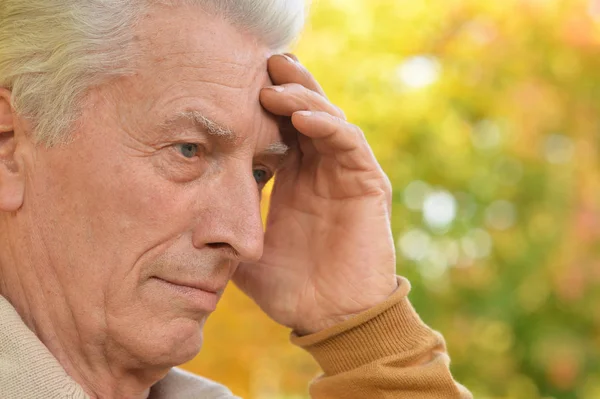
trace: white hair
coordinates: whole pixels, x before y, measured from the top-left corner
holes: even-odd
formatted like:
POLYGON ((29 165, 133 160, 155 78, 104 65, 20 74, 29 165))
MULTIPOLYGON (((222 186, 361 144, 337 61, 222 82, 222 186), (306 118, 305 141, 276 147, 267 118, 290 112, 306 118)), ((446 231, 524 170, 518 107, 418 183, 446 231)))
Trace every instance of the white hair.
POLYGON ((285 50, 298 36, 304 25, 308 2, 304 0, 0 0, 0 87, 12 90, 11 102, 16 112, 28 119, 33 125, 36 142, 50 146, 65 142, 81 113, 82 101, 90 88, 104 83, 110 78, 132 73, 136 52, 133 48, 136 22, 150 5, 157 3, 169 5, 198 5, 204 10, 220 16, 235 26, 253 34, 262 43, 276 52, 285 50))

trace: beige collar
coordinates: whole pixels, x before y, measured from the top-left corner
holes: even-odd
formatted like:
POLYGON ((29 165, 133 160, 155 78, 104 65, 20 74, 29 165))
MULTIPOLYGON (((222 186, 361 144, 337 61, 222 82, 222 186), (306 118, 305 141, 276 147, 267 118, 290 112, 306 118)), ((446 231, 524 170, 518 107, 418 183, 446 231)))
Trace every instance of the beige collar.
MULTIPOLYGON (((79 385, 68 376, 57 360, 37 337, 25 324, 12 305, 0 295, 0 390, 3 399, 30 399, 49 398, 90 399, 79 385)), ((227 388, 208 380, 174 368, 168 375, 151 389, 149 399, 236 399, 227 388)))

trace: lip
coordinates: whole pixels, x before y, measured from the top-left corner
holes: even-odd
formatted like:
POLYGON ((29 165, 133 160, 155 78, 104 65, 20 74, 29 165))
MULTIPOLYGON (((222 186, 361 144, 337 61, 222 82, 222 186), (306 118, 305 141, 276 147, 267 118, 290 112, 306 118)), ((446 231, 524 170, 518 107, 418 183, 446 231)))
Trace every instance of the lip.
POLYGON ((173 285, 190 288, 203 291, 208 293, 219 294, 224 291, 225 287, 224 285, 212 285, 204 284, 196 282, 186 282, 175 279, 164 279, 156 276, 152 278, 154 278, 165 282, 173 285))
POLYGON ((216 310, 217 304, 220 298, 220 294, 224 288, 216 287, 207 287, 201 284, 176 281, 172 280, 166 280, 156 276, 151 278, 180 301, 182 301, 188 306, 196 310, 208 312, 213 312, 216 310))

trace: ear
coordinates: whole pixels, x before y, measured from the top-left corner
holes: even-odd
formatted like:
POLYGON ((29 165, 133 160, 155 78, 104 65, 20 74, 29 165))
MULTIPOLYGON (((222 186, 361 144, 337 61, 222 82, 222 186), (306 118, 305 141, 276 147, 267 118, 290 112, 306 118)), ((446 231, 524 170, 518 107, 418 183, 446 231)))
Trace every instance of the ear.
POLYGON ((0 87, 0 212, 12 212, 16 211, 22 206, 24 195, 25 184, 23 171, 16 157, 16 151, 17 145, 14 130, 16 116, 11 105, 11 91, 0 87))

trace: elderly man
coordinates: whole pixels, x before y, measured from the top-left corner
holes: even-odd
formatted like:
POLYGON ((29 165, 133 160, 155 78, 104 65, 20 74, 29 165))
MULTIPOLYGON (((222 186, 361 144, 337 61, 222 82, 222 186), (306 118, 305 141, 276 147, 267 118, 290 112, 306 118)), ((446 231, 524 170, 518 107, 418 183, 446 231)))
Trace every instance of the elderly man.
POLYGON ((329 102, 310 73, 290 55, 278 55, 301 31, 305 6, 301 0, 176 1, 126 0, 1 0, 0 9, 0 391, 1 399, 56 398, 233 398, 227 388, 172 368, 194 357, 202 346, 202 326, 215 307, 228 281, 232 278, 273 320, 293 330, 292 341, 310 352, 325 371, 310 387, 313 398, 468 398, 470 394, 450 377, 443 339, 422 323, 406 299, 410 283, 395 276, 395 255, 390 226, 390 185, 359 129, 345 121, 343 112, 329 102), (259 206, 262 187, 277 173, 266 234, 262 227, 259 206))

